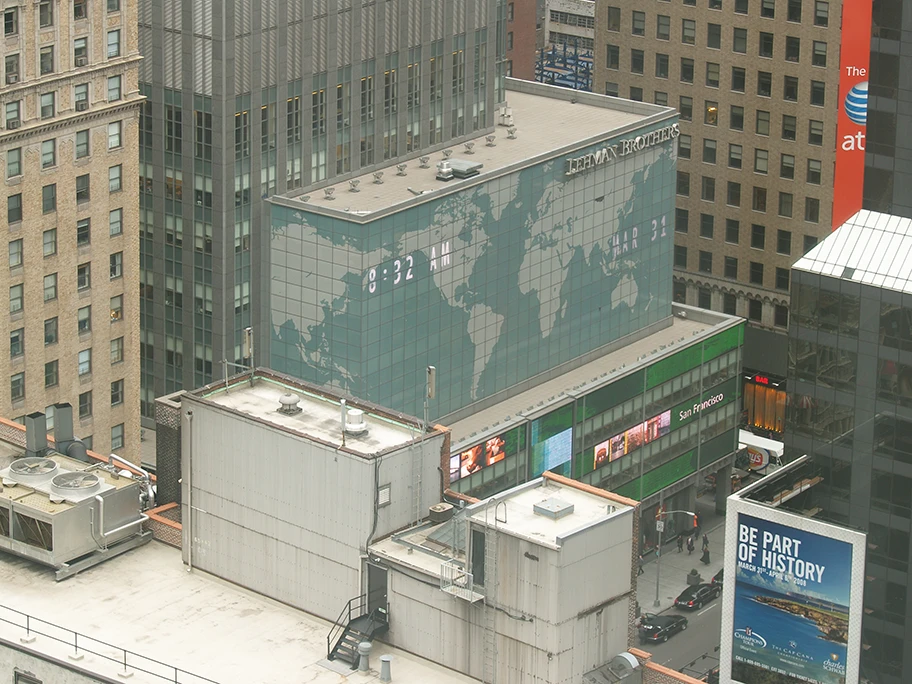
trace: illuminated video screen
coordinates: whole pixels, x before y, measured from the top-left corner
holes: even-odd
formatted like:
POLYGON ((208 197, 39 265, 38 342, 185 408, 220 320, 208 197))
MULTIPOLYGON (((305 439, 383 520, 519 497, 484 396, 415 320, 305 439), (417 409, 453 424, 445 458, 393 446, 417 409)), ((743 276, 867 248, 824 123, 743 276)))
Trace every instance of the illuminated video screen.
POLYGON ((622 433, 613 436, 594 447, 593 456, 594 468, 598 468, 607 463, 615 460, 648 443, 667 435, 670 431, 671 421, 671 409, 664 412, 630 428, 622 433))

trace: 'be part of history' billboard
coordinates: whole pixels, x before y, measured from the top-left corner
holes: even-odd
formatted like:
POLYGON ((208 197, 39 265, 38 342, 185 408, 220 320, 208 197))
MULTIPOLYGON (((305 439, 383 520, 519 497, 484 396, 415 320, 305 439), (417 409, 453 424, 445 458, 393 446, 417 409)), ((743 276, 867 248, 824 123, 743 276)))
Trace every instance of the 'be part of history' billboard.
POLYGON ((731 669, 731 681, 746 684, 792 684, 798 682, 821 684, 844 684, 857 681, 864 563, 864 534, 797 515, 740 502, 728 510, 733 519, 729 521, 728 540, 732 540, 733 557, 727 560, 726 579, 733 578, 725 593, 726 616, 723 620, 723 655, 731 669))

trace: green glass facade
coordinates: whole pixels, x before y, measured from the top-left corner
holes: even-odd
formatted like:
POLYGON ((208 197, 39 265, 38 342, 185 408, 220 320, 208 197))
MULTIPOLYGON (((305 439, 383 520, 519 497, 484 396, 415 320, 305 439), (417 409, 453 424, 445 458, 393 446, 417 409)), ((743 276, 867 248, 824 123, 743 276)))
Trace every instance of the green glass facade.
POLYGON ((503 490, 551 470, 640 501, 733 453, 737 448, 741 391, 740 374, 744 324, 736 324, 682 350, 606 384, 534 419, 516 418, 499 433, 452 454, 449 472, 451 489, 481 498, 503 490))
MULTIPOLYGON (((573 175, 567 175, 567 158, 560 156, 488 179, 458 180, 440 188, 448 193, 378 218, 329 216, 276 204, 272 208, 271 368, 415 415, 422 415, 426 365, 437 366, 437 395, 430 405, 431 417, 444 416, 671 316, 675 152, 673 139, 573 175)), ((626 138, 670 125, 670 119, 623 134, 626 138)), ((599 145, 572 152, 574 157, 603 148, 599 145)))

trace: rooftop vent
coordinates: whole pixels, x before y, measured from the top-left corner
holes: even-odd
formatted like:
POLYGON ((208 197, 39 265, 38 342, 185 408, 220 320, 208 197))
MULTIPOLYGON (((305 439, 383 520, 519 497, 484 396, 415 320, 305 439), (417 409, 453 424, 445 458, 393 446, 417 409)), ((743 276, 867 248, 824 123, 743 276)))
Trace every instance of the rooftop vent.
POLYGON ((100 478, 95 473, 79 472, 68 472, 59 474, 53 478, 51 487, 52 491, 63 496, 69 497, 75 494, 80 496, 92 492, 100 486, 100 478))
POLYGON ((429 520, 434 523, 441 523, 451 519, 453 517, 455 510, 452 504, 444 502, 441 502, 429 507, 429 520))
POLYGON ((383 179, 384 172, 382 171, 378 171, 373 173, 374 181, 375 184, 382 184, 383 182, 382 177, 383 179))
POLYGON ((475 144, 472 140, 468 142, 464 143, 466 154, 474 154, 473 149, 475 144))
POLYGON ((511 139, 516 139, 517 135, 517 128, 514 126, 512 126, 508 128, 508 137, 511 139))
POLYGON ((285 393, 279 398, 280 406, 277 412, 287 415, 293 415, 301 412, 302 410, 298 405, 300 399, 295 393, 285 393))
POLYGON ((353 179, 349 181, 350 189, 351 192, 358 192, 360 191, 358 187, 360 184, 360 180, 358 179, 353 179))
POLYGON ((300 198, 302 202, 309 202, 311 198, 310 195, 305 195, 300 198))
POLYGON ((58 465, 53 459, 38 457, 18 458, 11 463, 9 471, 15 481, 24 484, 32 484, 49 480, 55 475, 58 469, 58 465))
POLYGON ((454 176, 452 169, 448 161, 442 161, 437 164, 437 171, 436 176, 437 180, 446 181, 452 180, 454 176))
POLYGON ((397 164, 397 168, 398 172, 397 175, 402 176, 406 176, 407 174, 406 169, 407 171, 407 164, 403 163, 399 163, 401 164, 397 164))
POLYGON ((458 159, 454 159, 448 162, 454 177, 460 179, 465 179, 478 175, 483 167, 483 164, 479 162, 469 161, 458 159))
POLYGON ((497 136, 493 135, 489 135, 485 137, 486 143, 488 147, 492 147, 496 146, 495 141, 497 136))
POLYGON ((325 198, 328 200, 333 200, 335 199, 333 195, 334 195, 335 189, 334 187, 326 187, 328 188, 324 188, 325 198))
POLYGON ((551 497, 533 505, 533 510, 535 514, 550 518, 553 520, 558 520, 574 512, 574 505, 553 497, 551 497))
POLYGON ((453 153, 452 149, 446 149, 442 151, 442 152, 444 159, 448 159, 452 154, 453 153))
POLYGON ((365 420, 363 410, 352 408, 347 410, 345 422, 343 428, 346 433, 352 435, 359 435, 367 432, 368 426, 365 420))
POLYGON ((420 168, 429 168, 430 157, 428 156, 423 156, 419 158, 420 166, 420 168))

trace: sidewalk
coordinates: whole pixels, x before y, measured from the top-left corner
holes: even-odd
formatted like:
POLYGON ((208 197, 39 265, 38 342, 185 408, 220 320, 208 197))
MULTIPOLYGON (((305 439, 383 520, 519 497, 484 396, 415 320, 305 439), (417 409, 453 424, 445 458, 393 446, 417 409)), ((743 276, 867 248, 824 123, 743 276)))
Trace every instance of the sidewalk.
POLYGON ((675 599, 687 586, 686 575, 695 567, 704 582, 709 583, 714 575, 723 567, 725 527, 725 518, 714 514, 706 514, 703 502, 699 500, 698 505, 704 524, 703 530, 709 538, 710 564, 706 565, 700 562, 702 542, 702 537, 695 540, 695 551, 689 556, 685 547, 682 553, 678 552, 675 539, 663 546, 659 575, 659 606, 655 608, 656 590, 657 565, 655 553, 650 555, 643 567, 644 573, 638 577, 637 592, 641 612, 660 613, 672 607, 675 599))

